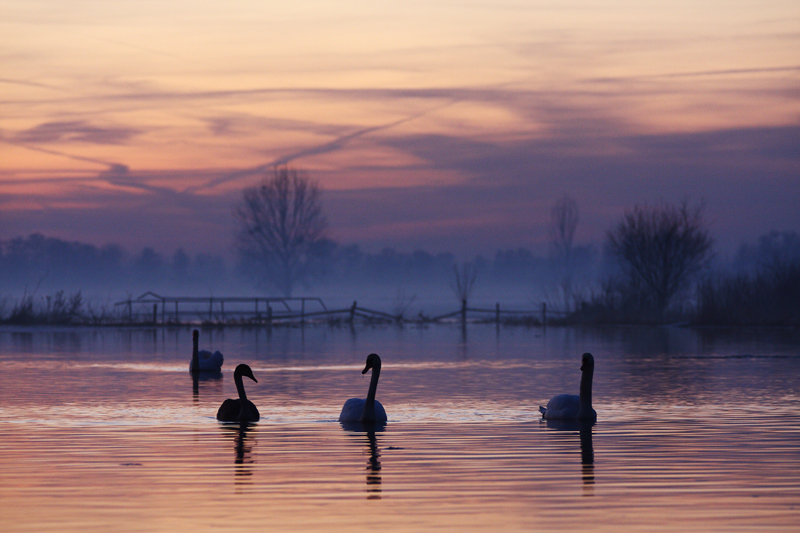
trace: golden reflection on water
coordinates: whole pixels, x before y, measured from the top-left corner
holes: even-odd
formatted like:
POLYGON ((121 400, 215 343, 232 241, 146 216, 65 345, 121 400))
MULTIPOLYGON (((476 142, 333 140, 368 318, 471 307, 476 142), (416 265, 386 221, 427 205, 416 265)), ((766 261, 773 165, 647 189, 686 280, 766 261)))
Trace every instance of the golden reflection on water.
POLYGON ((595 425, 541 421, 536 407, 553 390, 567 392, 577 387, 576 365, 521 360, 432 364, 387 364, 378 392, 390 419, 379 427, 342 425, 335 420, 344 399, 367 391, 357 365, 312 362, 313 371, 287 372, 277 364, 253 364, 259 382, 247 390, 263 415, 257 424, 221 424, 213 417, 222 400, 235 394, 230 373, 193 379, 181 357, 181 367, 173 360, 142 364, 110 360, 81 364, 43 364, 29 358, 0 358, 0 529, 4 531, 437 531, 764 531, 796 531, 800 518, 800 395, 796 359, 651 360, 651 379, 641 372, 640 360, 598 356, 596 408, 600 417, 595 425), (673 378, 674 391, 664 380, 673 378))
POLYGON ((692 420, 677 431, 668 431, 662 422, 598 423, 595 427, 563 428, 537 421, 526 423, 388 424, 383 431, 349 431, 336 423, 225 425, 209 419, 205 424, 173 427, 124 426, 56 427, 15 424, 2 426, 0 508, 6 530, 92 530, 119 524, 118 530, 214 529, 244 530, 266 526, 302 530, 365 530, 378 525, 383 531, 430 528, 561 530, 635 528, 657 525, 662 529, 725 530, 725 526, 768 525, 789 532, 797 522, 800 493, 797 482, 799 419, 795 417, 782 437, 766 435, 755 426, 749 434, 692 420))

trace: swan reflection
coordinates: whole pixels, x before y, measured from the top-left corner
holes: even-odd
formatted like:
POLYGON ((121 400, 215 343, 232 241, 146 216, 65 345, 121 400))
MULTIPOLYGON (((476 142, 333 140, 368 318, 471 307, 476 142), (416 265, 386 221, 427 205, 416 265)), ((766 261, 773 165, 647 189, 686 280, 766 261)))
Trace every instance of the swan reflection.
POLYGON ((247 422, 241 422, 237 424, 229 424, 220 426, 225 435, 229 435, 233 434, 234 448, 235 452, 234 469, 235 483, 240 484, 251 481, 253 460, 252 455, 253 442, 250 433, 256 426, 247 422))
POLYGON ((382 432, 385 428, 385 423, 374 423, 342 422, 341 424, 344 430, 350 432, 363 434, 366 438, 365 442, 369 453, 369 458, 367 462, 366 471, 367 499, 381 499, 381 486, 382 480, 381 473, 380 450, 378 445, 377 432, 382 432))
POLYGON ((217 393, 222 393, 221 382, 223 375, 221 371, 205 371, 203 372, 195 372, 191 373, 193 386, 193 403, 197 404, 199 402, 200 382, 209 383, 202 388, 212 390, 217 393))
POLYGON ((366 476, 367 490, 370 494, 367 498, 380 499, 380 496, 382 479, 380 473, 381 467, 379 450, 375 431, 368 431, 367 436, 368 444, 370 452, 370 456, 367 468, 368 472, 366 476))
POLYGON ((593 432, 594 421, 588 420, 545 420, 547 428, 558 431, 569 432, 578 432, 579 436, 582 471, 582 480, 584 488, 584 495, 593 495, 593 487, 595 482, 594 467, 593 432))

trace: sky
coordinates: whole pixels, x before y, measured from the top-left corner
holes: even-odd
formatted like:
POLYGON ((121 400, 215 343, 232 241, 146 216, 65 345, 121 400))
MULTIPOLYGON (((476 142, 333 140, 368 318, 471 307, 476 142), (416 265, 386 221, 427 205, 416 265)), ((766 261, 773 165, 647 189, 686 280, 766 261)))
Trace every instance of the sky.
POLYGON ((326 1, 82 0, 0 0, 0 241, 32 233, 96 244, 118 243, 133 250, 149 245, 168 255, 180 246, 189 252, 229 253, 233 249, 234 209, 244 188, 256 185, 276 163, 302 168, 321 185, 332 238, 341 244, 356 243, 369 252, 382 249, 449 251, 465 257, 519 247, 546 251, 552 205, 565 194, 575 198, 581 213, 576 242, 598 242, 623 212, 638 203, 704 201, 708 225, 722 254, 771 230, 800 231, 800 4, 797 0, 549 1, 525 0, 326 1))

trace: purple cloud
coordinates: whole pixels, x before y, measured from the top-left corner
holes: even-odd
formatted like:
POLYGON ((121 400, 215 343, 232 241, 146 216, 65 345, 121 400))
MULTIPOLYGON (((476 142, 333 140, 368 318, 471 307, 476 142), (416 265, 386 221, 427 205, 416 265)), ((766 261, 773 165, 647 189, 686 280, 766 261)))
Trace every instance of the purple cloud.
POLYGON ((83 121, 58 121, 56 122, 47 122, 17 133, 12 138, 13 142, 34 144, 47 143, 79 142, 104 145, 115 144, 122 144, 140 132, 136 129, 120 127, 101 127, 93 126, 83 121))

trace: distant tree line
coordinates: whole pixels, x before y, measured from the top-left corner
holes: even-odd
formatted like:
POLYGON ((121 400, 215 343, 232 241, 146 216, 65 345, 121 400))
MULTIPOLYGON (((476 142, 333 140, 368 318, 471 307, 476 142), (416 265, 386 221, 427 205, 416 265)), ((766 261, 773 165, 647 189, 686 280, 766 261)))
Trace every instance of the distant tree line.
POLYGON ((727 271, 716 272, 704 279, 698 288, 697 323, 711 325, 800 325, 800 237, 794 232, 782 232, 774 231, 760 237, 756 245, 742 245, 733 262, 732 268, 727 271))
POLYGON ((138 253, 131 254, 118 245, 112 244, 99 247, 87 243, 71 242, 38 234, 33 234, 26 237, 19 237, 6 241, 0 241, 0 281, 4 288, 2 292, 7 294, 15 289, 30 294, 38 290, 85 289, 120 292, 146 287, 155 290, 168 287, 181 290, 196 286, 204 286, 226 277, 229 268, 221 256, 201 253, 191 257, 182 249, 176 250, 171 257, 166 257, 147 246, 138 253))
MULTIPOLYGON (((25 291, 34 292, 40 287, 46 290, 80 290, 97 289, 122 293, 139 290, 195 291, 203 294, 216 293, 228 286, 253 287, 254 277, 250 275, 255 266, 240 258, 236 263, 219 255, 203 253, 192 255, 180 248, 170 255, 161 254, 149 246, 134 254, 115 244, 101 246, 33 234, 0 242, 0 294, 25 291)), ((433 254, 424 250, 402 252, 392 248, 385 248, 375 253, 366 252, 357 244, 341 245, 328 239, 317 244, 318 249, 311 256, 307 278, 296 283, 306 291, 328 284, 352 285, 361 283, 391 286, 395 288, 407 283, 421 282, 448 286, 453 278, 453 269, 458 263, 454 254, 447 252, 433 254)), ((470 263, 475 269, 480 283, 530 284, 541 280, 558 279, 553 272, 558 265, 550 258, 536 255, 527 248, 498 250, 493 258, 475 257, 470 263)), ((578 249, 586 269, 590 268, 597 257, 589 246, 578 249)), ((279 294, 278 288, 263 282, 256 290, 263 294, 279 294)))
POLYGON ((7 309, 2 297, 23 293, 11 313, 65 318, 84 303, 80 292, 64 297, 64 290, 106 291, 117 296, 150 290, 167 295, 229 295, 254 290, 269 296, 289 296, 300 287, 306 294, 322 287, 396 291, 412 285, 450 287, 465 308, 475 285, 502 285, 532 294, 531 287, 549 287, 548 300, 567 315, 567 322, 604 323, 800 324, 800 239, 795 232, 771 232, 752 244, 743 244, 732 263, 712 270, 713 241, 703 219, 704 205, 656 203, 632 206, 607 232, 601 254, 596 246, 574 244, 579 218, 577 202, 566 195, 558 200, 551 211, 551 237, 548 255, 542 257, 525 248, 498 250, 491 259, 480 256, 460 264, 452 253, 420 250, 405 253, 389 247, 373 253, 363 251, 357 244, 339 244, 329 237, 319 186, 301 171, 278 166, 255 187, 245 189, 233 213, 239 224, 236 240, 238 256, 232 264, 219 255, 203 254, 190 255, 181 248, 166 257, 149 246, 134 255, 113 244, 100 247, 35 234, 0 242, 0 321, 7 309), (37 313, 31 313, 40 290, 51 295, 39 297, 37 313))
MULTIPOLYGON (((227 264, 222 257, 205 254, 190 255, 180 249, 167 258, 149 248, 131 255, 118 245, 98 246, 35 235, 0 242, 0 321, 14 315, 21 320, 34 315, 45 316, 51 321, 64 321, 82 305, 89 305, 89 315, 93 316, 92 304, 81 297, 80 290, 111 291, 117 296, 137 291, 154 290, 170 294, 183 291, 200 295, 221 294, 220 280, 240 280, 243 292, 250 281, 241 274, 242 265, 227 264)), ((573 295, 570 321, 585 323, 650 323, 685 321, 702 324, 800 324, 800 239, 795 232, 773 232, 761 237, 757 244, 744 244, 730 265, 703 273, 676 293, 664 309, 653 306, 642 285, 624 275, 624 270, 616 267, 608 249, 604 250, 604 262, 608 263, 606 274, 594 278, 595 284, 573 295)), ((419 283, 449 287, 455 286, 455 271, 464 279, 469 272, 470 284, 505 283, 525 290, 533 284, 547 281, 557 288, 562 281, 557 258, 538 256, 525 248, 498 251, 491 260, 476 256, 466 272, 451 253, 433 254, 423 250, 406 253, 387 248, 377 253, 363 252, 358 245, 339 245, 327 240, 320 261, 320 277, 314 279, 308 290, 338 284, 349 288, 383 286, 393 291, 419 283)), ((259 294, 275 294, 267 288, 261 288, 259 294)), ((590 252, 585 252, 587 265, 592 265, 590 252)))

